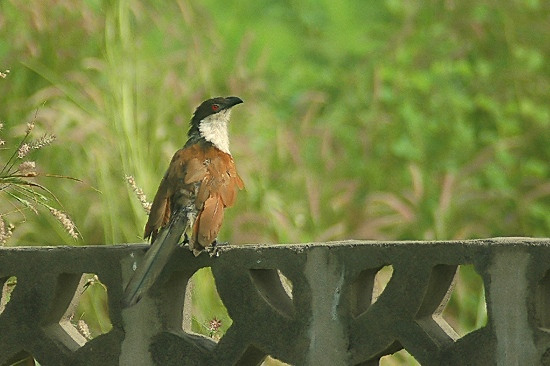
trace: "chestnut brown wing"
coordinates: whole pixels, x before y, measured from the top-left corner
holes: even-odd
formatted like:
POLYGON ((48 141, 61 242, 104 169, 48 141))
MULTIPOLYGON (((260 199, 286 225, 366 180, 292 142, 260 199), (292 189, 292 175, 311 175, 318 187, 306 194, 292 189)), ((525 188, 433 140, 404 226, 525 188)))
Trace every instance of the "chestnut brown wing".
POLYGON ((160 229, 167 225, 170 220, 172 212, 171 208, 173 203, 175 193, 190 187, 196 182, 201 181, 207 173, 206 168, 203 163, 196 145, 188 148, 178 150, 174 155, 166 172, 161 182, 154 198, 148 220, 145 227, 144 238, 146 239, 150 237, 154 241, 160 229))
POLYGON ((231 155, 222 152, 215 148, 211 148, 205 151, 205 165, 207 172, 199 188, 195 204, 199 211, 193 230, 193 236, 190 244, 191 248, 198 250, 211 245, 216 238, 221 228, 224 215, 224 209, 233 205, 235 201, 238 190, 244 188, 243 180, 238 176, 234 162, 231 155))
POLYGON ((168 171, 167 171, 160 184, 153 201, 147 223, 145 224, 144 238, 147 239, 151 236, 151 241, 154 241, 160 228, 166 224, 170 216, 170 204, 171 188, 168 182, 168 171))

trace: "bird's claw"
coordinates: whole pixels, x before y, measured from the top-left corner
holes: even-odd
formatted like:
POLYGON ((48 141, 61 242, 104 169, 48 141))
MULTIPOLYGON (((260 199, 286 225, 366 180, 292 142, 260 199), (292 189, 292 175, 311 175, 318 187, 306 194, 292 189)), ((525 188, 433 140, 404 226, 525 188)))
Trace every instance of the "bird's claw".
POLYGON ((214 240, 214 241, 210 247, 206 248, 206 250, 210 257, 218 257, 220 252, 219 253, 219 248, 223 246, 225 246, 229 244, 228 242, 219 242, 216 240, 214 240))

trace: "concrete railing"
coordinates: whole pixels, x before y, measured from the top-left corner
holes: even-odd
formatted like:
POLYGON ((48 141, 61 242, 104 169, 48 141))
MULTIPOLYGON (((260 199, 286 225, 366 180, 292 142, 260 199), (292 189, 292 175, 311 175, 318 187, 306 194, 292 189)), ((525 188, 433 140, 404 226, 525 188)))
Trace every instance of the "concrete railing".
POLYGON ((0 284, 6 297, 6 280, 15 276, 18 282, 9 299, 0 299, 0 365, 10 365, 24 354, 32 354, 41 365, 259 365, 268 354, 291 365, 377 365, 380 358, 404 348, 422 365, 550 365, 550 239, 503 238, 470 241, 406 242, 354 241, 287 245, 222 246, 217 257, 202 255, 196 258, 184 248, 178 250, 150 293, 134 307, 123 309, 120 304, 123 288, 134 267, 142 258, 147 245, 129 245, 82 247, 34 247, 0 248, 0 284), (186 331, 186 287, 191 276, 201 267, 211 267, 219 294, 233 322, 219 342, 186 331), (457 266, 472 263, 485 285, 488 321, 485 326, 462 337, 456 334, 441 315, 450 293, 457 266), (83 273, 96 273, 108 290, 108 303, 112 330, 88 341, 69 323, 68 317, 81 290, 83 273), (373 283, 377 271, 385 265, 393 266, 393 274, 385 289, 374 302, 373 283), (292 284, 281 283, 281 272, 292 284))

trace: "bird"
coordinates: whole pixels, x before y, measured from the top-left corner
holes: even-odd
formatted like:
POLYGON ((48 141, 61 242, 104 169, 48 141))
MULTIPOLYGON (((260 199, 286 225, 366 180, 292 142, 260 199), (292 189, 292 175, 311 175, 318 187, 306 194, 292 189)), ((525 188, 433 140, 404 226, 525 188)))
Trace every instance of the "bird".
POLYGON ((150 289, 164 268, 175 248, 179 245, 182 235, 190 250, 197 256, 206 249, 213 249, 217 244, 217 236, 220 230, 224 215, 224 209, 234 204, 238 191, 244 189, 244 184, 236 169, 234 161, 229 149, 228 125, 233 107, 244 102, 238 96, 211 98, 201 103, 196 109, 191 119, 187 142, 174 155, 161 181, 152 203, 150 213, 144 231, 144 239, 151 239, 151 245, 126 286, 123 299, 123 306, 128 307, 137 303, 146 291, 150 289))

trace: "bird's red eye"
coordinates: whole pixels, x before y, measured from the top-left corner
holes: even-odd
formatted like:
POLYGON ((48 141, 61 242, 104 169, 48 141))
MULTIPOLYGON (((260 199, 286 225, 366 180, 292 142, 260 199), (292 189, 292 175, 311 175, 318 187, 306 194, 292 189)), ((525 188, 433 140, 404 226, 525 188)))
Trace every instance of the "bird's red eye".
POLYGON ((212 110, 215 112, 219 110, 220 106, 217 104, 213 104, 212 106, 212 110))

